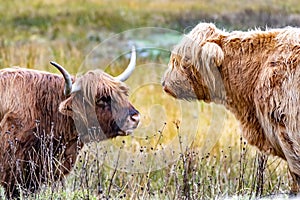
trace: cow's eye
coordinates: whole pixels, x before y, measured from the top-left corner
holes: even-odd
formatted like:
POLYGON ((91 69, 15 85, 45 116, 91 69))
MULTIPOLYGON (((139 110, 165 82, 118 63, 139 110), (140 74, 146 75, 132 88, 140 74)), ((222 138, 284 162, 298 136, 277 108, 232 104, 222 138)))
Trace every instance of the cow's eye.
POLYGON ((106 106, 108 104, 106 102, 100 99, 96 101, 96 104, 99 106, 106 106))
POLYGON ((106 106, 110 105, 111 100, 110 97, 102 97, 96 100, 96 104, 100 106, 106 106))

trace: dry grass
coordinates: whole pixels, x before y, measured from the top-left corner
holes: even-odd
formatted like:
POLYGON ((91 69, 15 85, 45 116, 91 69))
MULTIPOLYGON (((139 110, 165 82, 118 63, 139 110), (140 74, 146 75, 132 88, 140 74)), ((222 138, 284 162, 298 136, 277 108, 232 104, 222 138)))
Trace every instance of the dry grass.
MULTIPOLYGON (((165 94, 160 87, 160 79, 166 67, 167 54, 161 54, 157 57, 140 59, 134 75, 126 82, 131 88, 130 98, 134 105, 142 114, 142 124, 132 137, 120 137, 109 141, 87 145, 81 153, 75 169, 64 182, 54 184, 50 182, 44 186, 38 194, 22 199, 97 199, 101 198, 126 199, 220 199, 229 197, 250 198, 276 194, 286 194, 289 190, 289 181, 285 162, 273 157, 268 158, 256 152, 255 148, 248 146, 240 137, 239 125, 232 115, 220 107, 213 104, 209 105, 202 102, 189 102, 177 101, 165 94)), ((58 1, 25 0, 21 2, 16 1, 2 1, 0 5, 0 63, 2 68, 15 65, 55 72, 54 68, 49 65, 49 60, 54 60, 66 67, 72 74, 76 74, 88 53, 99 43, 114 33, 133 28, 144 26, 156 26, 172 28, 183 31, 187 26, 208 16, 219 15, 251 9, 255 11, 266 10, 271 13, 279 11, 286 13, 300 13, 300 7, 297 0, 280 1, 276 0, 260 1, 187 1, 183 5, 182 1, 130 1, 126 0, 110 1, 72 1, 68 0, 58 1), (184 20, 191 19, 190 23, 184 20)), ((120 57, 107 71, 116 74, 127 61, 120 57)), ((112 47, 119 48, 117 40, 112 47)))
MULTIPOLYGON (((192 199, 225 198, 229 197, 248 198, 278 194, 287 194, 289 190, 289 181, 285 162, 275 158, 265 158, 256 152, 255 147, 249 147, 240 137, 239 125, 232 115, 217 105, 200 102, 191 102, 177 101, 165 94, 160 85, 160 79, 166 67, 155 64, 147 64, 147 60, 143 60, 127 83, 131 88, 130 98, 133 103, 142 114, 142 124, 132 137, 119 137, 115 139, 99 143, 93 143, 86 146, 79 157, 75 168, 64 182, 54 184, 50 181, 42 188, 40 192, 30 197, 24 195, 24 199, 43 199, 47 198, 58 199, 92 199, 107 198, 142 199, 182 199, 187 198, 192 199)), ((84 56, 75 45, 64 45, 64 43, 39 45, 37 51, 35 42, 18 46, 1 47, 1 55, 5 55, 4 63, 24 63, 28 67, 44 66, 40 69, 56 72, 51 66, 47 66, 48 61, 53 59, 67 66, 70 71, 75 71, 84 56), (68 61, 64 58, 73 58, 68 61)), ((121 59, 119 63, 123 64, 127 62, 121 59)), ((158 58, 157 63, 162 62, 158 58)))

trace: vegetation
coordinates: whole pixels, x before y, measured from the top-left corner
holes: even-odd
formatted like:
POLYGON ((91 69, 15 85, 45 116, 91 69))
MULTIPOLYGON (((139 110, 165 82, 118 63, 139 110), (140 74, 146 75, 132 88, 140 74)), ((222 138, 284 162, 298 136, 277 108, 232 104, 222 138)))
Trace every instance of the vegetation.
MULTIPOLYGON (((32 195, 23 194, 22 199, 180 199, 224 199, 228 198, 247 199, 277 195, 284 198, 288 196, 290 181, 285 162, 277 158, 265 156, 257 152, 255 148, 250 146, 241 138, 238 124, 234 117, 223 108, 213 104, 209 105, 202 102, 187 102, 177 101, 165 94, 160 87, 160 78, 166 68, 170 49, 181 36, 172 33, 172 29, 183 34, 200 21, 211 21, 227 29, 244 29, 269 26, 274 27, 289 25, 299 25, 300 5, 297 0, 239 1, 214 0, 206 1, 155 0, 151 1, 127 0, 108 1, 88 0, 62 0, 44 1, 40 0, 8 1, 0 0, 0 68, 10 67, 16 65, 24 67, 57 72, 49 63, 51 59, 65 66, 71 74, 81 73, 85 65, 91 61, 115 76, 127 63, 126 55, 121 56, 131 41, 140 48, 138 54, 138 67, 134 75, 127 83, 131 88, 130 99, 143 116, 142 123, 133 136, 121 137, 108 141, 86 145, 81 153, 75 168, 64 181, 53 183, 49 178, 49 183, 44 185, 39 193, 32 195), (158 27, 165 28, 166 38, 157 28, 155 36, 138 30, 122 35, 121 31, 136 30, 141 27, 158 27), (165 49, 143 49, 144 46, 155 44, 165 49), (102 60, 107 60, 108 65, 101 65, 102 60)), ((1 199, 5 198, 2 190, 1 199)))

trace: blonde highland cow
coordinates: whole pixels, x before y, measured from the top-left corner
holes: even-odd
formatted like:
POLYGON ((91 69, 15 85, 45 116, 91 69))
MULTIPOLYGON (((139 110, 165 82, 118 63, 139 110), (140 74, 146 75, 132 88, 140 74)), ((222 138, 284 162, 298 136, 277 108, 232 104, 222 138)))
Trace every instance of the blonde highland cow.
POLYGON ((212 23, 200 23, 176 46, 170 57, 169 68, 163 77, 162 84, 165 91, 176 98, 191 100, 202 100, 222 104, 235 115, 241 124, 243 135, 249 143, 265 153, 274 155, 286 160, 295 183, 292 191, 297 193, 300 182, 300 29, 289 27, 281 29, 273 29, 264 31, 256 30, 245 32, 240 31, 228 32, 219 29, 212 23))

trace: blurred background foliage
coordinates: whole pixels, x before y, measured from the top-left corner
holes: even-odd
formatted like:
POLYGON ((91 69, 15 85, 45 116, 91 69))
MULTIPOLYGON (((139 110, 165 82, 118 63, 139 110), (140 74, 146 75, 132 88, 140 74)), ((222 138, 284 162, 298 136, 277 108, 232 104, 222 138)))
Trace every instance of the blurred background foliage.
MULTIPOLYGON (((29 68, 44 70, 57 73, 55 69, 48 64, 53 59, 67 68, 70 73, 76 75, 89 55, 101 55, 101 60, 112 54, 119 56, 121 43, 127 45, 130 41, 139 46, 162 42, 166 51, 162 52, 153 49, 148 52, 140 49, 138 53, 138 67, 133 78, 126 82, 132 88, 130 96, 132 102, 142 114, 142 127, 134 133, 136 137, 121 137, 108 142, 87 145, 81 156, 73 173, 67 178, 67 182, 54 189, 54 187, 45 187, 40 194, 33 196, 32 199, 55 198, 79 199, 116 198, 144 199, 153 198, 174 199, 178 198, 205 199, 211 198, 240 197, 250 198, 260 196, 287 193, 290 187, 286 164, 277 158, 267 158, 256 152, 255 147, 250 147, 240 136, 239 125, 232 114, 213 104, 208 105, 202 102, 188 102, 176 101, 164 93, 159 85, 160 79, 167 65, 171 47, 180 38, 175 35, 152 34, 138 35, 134 31, 122 37, 121 32, 144 27, 157 27, 175 31, 180 34, 189 32, 198 22, 213 22, 220 28, 230 31, 237 29, 243 30, 259 28, 263 30, 268 27, 300 26, 300 5, 298 0, 230 0, 185 0, 65 0, 0 0, 0 67, 4 68, 16 65, 29 68), (126 149, 122 162, 126 164, 130 152, 138 152, 138 158, 132 166, 150 171, 138 174, 121 171, 115 172, 111 162, 120 161, 103 156, 102 147, 112 145, 116 147, 110 154, 117 154, 122 148, 126 149), (153 157, 148 169, 145 164, 138 161, 143 159, 144 153, 163 149, 170 146, 178 151, 172 162, 165 163, 164 168, 154 171, 149 169, 156 164, 164 157, 153 157), (119 38, 98 51, 94 48, 116 34, 120 34, 119 38), (188 148, 183 148, 181 139, 188 135, 188 148), (158 68, 150 63, 155 63, 164 67, 158 68), (151 81, 156 84, 148 85, 143 84, 151 81), (104 166, 105 160, 110 163, 104 166)), ((118 74, 127 64, 128 56, 122 56, 108 67, 101 67, 111 74, 118 74)))
MULTIPOLYGON (((22 1, 14 0, 9 1, 1 0, 0 9, 0 30, 1 38, 11 41, 40 39, 44 40, 67 39, 71 41, 78 41, 92 38, 87 37, 90 31, 107 31, 116 33, 135 28, 151 26, 168 28, 182 32, 194 26, 200 21, 212 21, 225 27, 231 29, 237 28, 244 29, 259 27, 278 27, 288 25, 299 25, 299 18, 300 6, 297 0, 288 0, 284 1, 276 0, 268 0, 264 1, 254 0, 250 1, 246 0, 235 1, 217 0, 206 1, 202 0, 189 0, 185 1, 175 0, 117 0, 113 1, 105 0, 55 0, 51 1, 33 0, 26 0, 22 1)), ((96 38, 100 40, 104 38, 96 38)))

